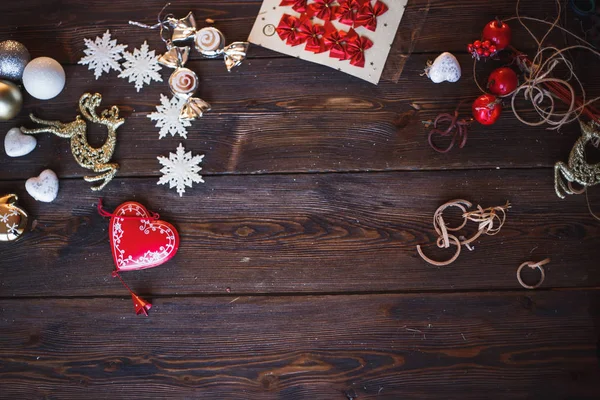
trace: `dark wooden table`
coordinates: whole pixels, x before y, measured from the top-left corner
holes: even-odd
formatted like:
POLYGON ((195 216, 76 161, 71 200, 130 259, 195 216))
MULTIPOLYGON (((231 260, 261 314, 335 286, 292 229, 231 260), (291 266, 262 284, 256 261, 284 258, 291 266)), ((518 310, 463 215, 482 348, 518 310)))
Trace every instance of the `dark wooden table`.
MULTIPOLYGON (((81 178, 86 172, 72 158, 67 141, 48 134, 38 136, 38 148, 28 156, 12 159, 0 153, 0 193, 17 193, 36 225, 19 243, 0 243, 0 397, 8 399, 42 398, 332 399, 600 398, 599 336, 600 322, 600 224, 590 216, 583 195, 560 200, 553 192, 553 164, 566 158, 580 131, 574 123, 558 132, 523 126, 508 111, 493 128, 473 127, 466 147, 441 156, 429 148, 421 121, 453 110, 459 101, 478 96, 464 45, 478 37, 484 24, 496 16, 514 16, 514 2, 410 0, 400 30, 400 43, 407 58, 398 84, 383 80, 377 87, 327 68, 253 47, 245 64, 229 74, 219 60, 201 60, 194 54, 188 66, 201 76, 200 94, 214 109, 192 125, 188 139, 162 138, 146 115, 153 111, 160 93, 168 94, 167 84, 156 83, 140 92, 113 73, 94 81, 92 72, 75 63, 83 56, 84 38, 94 38, 108 29, 132 50, 147 39, 152 49, 163 50, 158 34, 127 25, 129 19, 152 22, 164 2, 158 1, 4 1, 0 7, 0 39, 21 40, 34 56, 50 56, 64 64, 68 88, 51 102, 25 97, 25 108, 15 120, 0 124, 0 132, 26 123, 29 111, 48 119, 73 120, 79 96, 86 91, 103 93, 105 105, 118 104, 127 121, 120 131, 115 159, 123 168, 101 194, 109 210, 128 200, 138 200, 178 227, 182 245, 174 260, 161 267, 125 275, 132 288, 155 304, 149 317, 135 316, 126 290, 110 275, 113 268, 105 219, 96 212, 98 197, 81 178), (453 198, 464 198, 486 207, 510 201, 513 205, 501 234, 476 241, 474 252, 465 251, 455 264, 440 269, 419 259, 414 246, 435 241, 430 218, 437 206, 453 198), (206 184, 187 189, 183 198, 157 183, 160 166, 155 157, 173 152, 181 141, 188 150, 206 155, 203 165, 206 184), (460 83, 435 85, 420 75, 426 62, 444 50, 456 53, 465 71, 460 83), (49 167, 60 176, 60 193, 55 203, 38 203, 26 194, 24 181, 49 167), (533 292, 520 288, 514 273, 521 262, 551 257, 543 286, 533 292)), ((193 10, 199 22, 211 17, 230 40, 245 40, 262 3, 257 0, 174 2, 169 11, 180 17, 193 10)), ((600 95, 597 63, 587 54, 572 55, 590 94, 600 95)), ((553 0, 523 2, 522 13, 547 19, 555 15, 553 0)), ((523 30, 514 27, 520 49, 535 49, 523 30)), ((92 145, 103 143, 106 132, 94 127, 90 133, 92 145)), ((600 189, 589 190, 591 204, 600 207, 600 189)), ((579 26, 569 11, 565 22, 579 26)))

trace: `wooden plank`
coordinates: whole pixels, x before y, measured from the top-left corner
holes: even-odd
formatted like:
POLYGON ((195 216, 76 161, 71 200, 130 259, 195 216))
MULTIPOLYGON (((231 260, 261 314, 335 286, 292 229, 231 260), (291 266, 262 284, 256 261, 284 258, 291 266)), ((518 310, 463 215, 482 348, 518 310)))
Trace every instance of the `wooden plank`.
MULTIPOLYGON (((460 83, 436 85, 420 76, 429 56, 413 56, 408 62, 398 85, 384 82, 378 86, 356 80, 324 67, 294 59, 254 60, 243 69, 228 75, 221 62, 190 63, 202 78, 200 96, 212 103, 214 109, 192 125, 185 143, 187 148, 206 153, 205 172, 210 174, 293 172, 411 170, 420 169, 459 169, 507 167, 551 167, 556 161, 566 160, 573 144, 580 134, 577 124, 568 125, 559 132, 524 126, 506 109, 505 114, 494 127, 472 126, 466 148, 443 155, 434 152, 427 143, 428 131, 420 121, 434 119, 440 112, 452 112, 463 98, 466 102, 460 113, 470 118, 470 100, 479 95, 467 67, 471 61, 467 55, 459 58, 466 71, 460 83), (418 103, 422 109, 417 113, 409 103, 418 103)), ((156 157, 174 150, 183 139, 168 137, 158 141, 158 130, 147 116, 159 102, 160 94, 168 94, 167 84, 156 83, 138 94, 132 85, 114 75, 95 82, 91 73, 81 66, 67 67, 69 79, 68 90, 49 103, 27 98, 25 108, 17 119, 0 124, 0 133, 19 125, 33 126, 26 116, 31 112, 46 119, 73 120, 77 112, 77 101, 85 90, 104 94, 104 105, 118 104, 127 123, 119 129, 115 160, 121 164, 120 176, 157 176, 156 157)), ((50 167, 62 177, 82 176, 87 173, 71 158, 68 141, 48 134, 38 135, 39 148, 25 157, 13 159, 0 152, 0 179, 24 179, 37 174, 43 167, 50 167)), ((90 142, 97 147, 105 141, 106 133, 100 126, 90 127, 90 142)), ((582 77, 589 94, 600 93, 599 82, 590 76, 591 67, 582 77)), ((531 112, 525 112, 526 117, 533 119, 531 112)), ((169 71, 163 71, 165 82, 169 71)))
MULTIPOLYGON (((0 19, 0 37, 22 41, 34 56, 50 56, 64 63, 75 63, 83 56, 84 38, 94 38, 109 29, 120 42, 135 48, 146 39, 152 48, 163 49, 163 45, 157 32, 128 25, 129 19, 153 24, 165 2, 161 0, 146 1, 142 8, 136 2, 116 0, 109 5, 104 1, 64 0, 58 8, 55 3, 42 0, 28 0, 26 8, 20 3, 5 4, 0 19)), ((410 43, 416 40, 414 52, 465 52, 467 43, 480 38, 484 25, 497 16, 508 17, 515 15, 516 0, 496 2, 492 7, 487 0, 476 0, 467 2, 455 0, 440 1, 422 0, 410 0, 401 24, 399 34, 399 49, 405 51, 411 47, 410 43), (413 21, 423 19, 423 14, 427 17, 421 29, 413 21)), ((181 18, 190 11, 194 11, 199 26, 205 26, 205 18, 211 18, 230 41, 245 40, 258 14, 261 0, 223 1, 197 0, 192 3, 174 3, 167 11, 181 18)), ((521 14, 550 20, 556 16, 555 0, 545 0, 537 2, 521 2, 521 14)), ((514 31, 515 44, 522 50, 535 49, 535 44, 526 31, 514 21, 510 24, 514 31)), ((253 45, 250 57, 282 57, 277 53, 253 45)), ((569 11, 566 18, 576 33, 584 34, 576 30, 575 19, 569 11)), ((532 28, 543 36, 542 24, 532 28)), ((550 43, 562 43, 563 37, 559 35, 550 43)), ((198 55, 192 52, 192 59, 198 59, 198 55)))
MULTIPOLYGON (((600 225, 588 213, 584 196, 573 196, 561 201, 554 193, 552 171, 544 169, 449 172, 234 176, 206 177, 206 183, 187 190, 183 198, 156 183, 157 179, 116 179, 101 193, 109 210, 126 200, 138 200, 178 227, 182 240, 178 255, 166 265, 149 270, 124 274, 127 281, 139 292, 151 294, 223 294, 229 286, 233 293, 285 293, 462 290, 519 288, 514 272, 522 262, 550 257, 553 262, 546 267, 546 288, 600 286, 600 271, 598 267, 600 225), (504 204, 509 199, 513 205, 500 235, 478 239, 473 252, 465 251, 454 265, 443 268, 432 267, 418 257, 415 246, 422 243, 430 257, 448 259, 450 255, 437 249, 431 219, 436 207, 453 198, 464 198, 486 207, 504 204)), ((95 206, 100 195, 89 190, 89 183, 78 180, 62 180, 58 200, 49 204, 35 203, 24 191, 22 181, 0 182, 0 193, 17 192, 37 223, 35 230, 17 243, 1 243, 0 296, 88 296, 125 293, 123 287, 109 276, 113 266, 107 231, 108 222, 97 214, 95 206)), ((595 188, 589 192, 591 204, 598 210, 600 192, 595 188)))
POLYGON ((354 296, 165 298, 155 299, 150 318, 132 316, 130 299, 26 299, 0 301, 0 378, 2 382, 1 398, 81 398, 92 393, 95 399, 165 398, 291 399, 356 399, 445 398, 449 399, 596 398, 600 396, 597 344, 600 315, 598 290, 556 292, 387 295, 354 296))

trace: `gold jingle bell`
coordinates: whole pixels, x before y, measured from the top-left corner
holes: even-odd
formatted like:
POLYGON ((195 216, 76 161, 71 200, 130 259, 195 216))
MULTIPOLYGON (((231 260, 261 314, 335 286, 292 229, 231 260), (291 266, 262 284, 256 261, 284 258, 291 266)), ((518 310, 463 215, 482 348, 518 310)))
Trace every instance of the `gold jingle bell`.
POLYGON ((27 226, 28 218, 27 212, 17 205, 18 196, 14 194, 9 194, 4 196, 0 197, 0 241, 15 241, 23 235, 27 226))

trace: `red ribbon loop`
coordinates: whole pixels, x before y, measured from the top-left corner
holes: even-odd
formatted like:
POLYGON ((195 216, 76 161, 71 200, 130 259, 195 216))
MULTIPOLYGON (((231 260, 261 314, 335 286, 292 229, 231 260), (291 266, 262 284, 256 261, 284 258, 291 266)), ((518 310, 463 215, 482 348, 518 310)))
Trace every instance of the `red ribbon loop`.
POLYGON ((339 0, 340 5, 337 10, 336 17, 339 21, 341 23, 346 25, 353 26, 355 21, 356 16, 359 11, 365 4, 369 0, 339 0))
POLYGON ((359 67, 364 68, 365 64, 365 57, 364 52, 373 46, 373 42, 369 39, 363 36, 360 36, 351 28, 346 38, 347 42, 346 51, 350 60, 350 64, 359 67))
POLYGON ((311 18, 315 16, 323 20, 328 21, 335 20, 338 7, 332 4, 337 0, 314 0, 314 2, 308 5, 307 10, 307 15, 311 18))
POLYGON ((345 39, 347 32, 341 30, 339 31, 335 28, 331 22, 327 22, 325 26, 325 33, 323 39, 325 50, 330 50, 330 58, 337 58, 341 60, 346 60, 348 57, 346 50, 346 43, 345 39))
POLYGON ((108 217, 112 218, 113 217, 122 219, 127 220, 157 220, 161 217, 159 214, 148 210, 148 212, 152 215, 149 217, 121 216, 110 213, 103 208, 102 197, 98 201, 97 209, 99 214, 104 217, 108 217))
POLYGON ((301 18, 301 23, 299 29, 299 31, 307 37, 306 43, 305 50, 312 52, 316 54, 324 52, 325 50, 324 48, 323 37, 325 30, 323 26, 318 24, 312 24, 309 18, 306 15, 301 18))
POLYGON ((282 0, 280 4, 280 6, 291 6, 293 7, 291 8, 300 13, 304 13, 307 9, 307 0, 282 0))
POLYGON ((355 18, 355 27, 363 26, 371 31, 375 31, 377 26, 377 17, 387 12, 388 8, 385 4, 378 0, 373 6, 369 1, 364 7, 362 7, 355 18))
POLYGON ((285 41, 287 45, 294 46, 304 43, 307 39, 307 35, 303 33, 299 30, 301 23, 299 18, 284 13, 276 30, 280 38, 285 41))
POLYGON ((148 311, 152 308, 152 304, 135 294, 130 288, 124 281, 121 277, 117 271, 113 271, 112 276, 113 278, 117 277, 121 282, 126 289, 130 292, 134 306, 134 308, 136 315, 145 314, 143 315, 148 316, 148 311))

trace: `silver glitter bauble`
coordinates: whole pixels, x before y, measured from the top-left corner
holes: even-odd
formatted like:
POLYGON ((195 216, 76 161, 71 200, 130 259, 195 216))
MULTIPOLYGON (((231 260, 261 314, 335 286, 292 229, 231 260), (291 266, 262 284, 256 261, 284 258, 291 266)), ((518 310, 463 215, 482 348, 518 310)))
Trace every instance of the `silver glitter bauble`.
POLYGON ((26 47, 19 42, 12 40, 7 40, 0 42, 0 79, 10 80, 11 81, 20 81, 25 67, 30 60, 30 55, 26 47))

